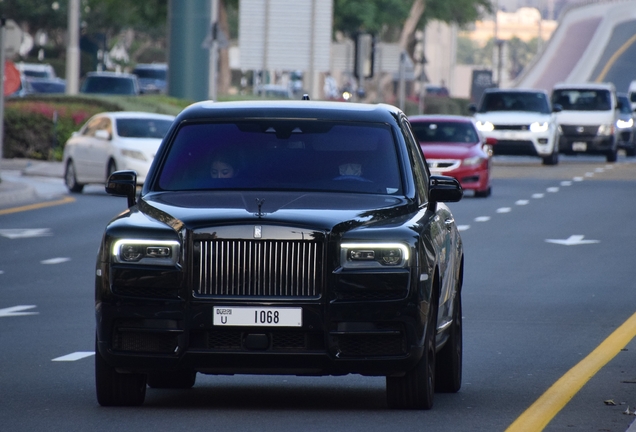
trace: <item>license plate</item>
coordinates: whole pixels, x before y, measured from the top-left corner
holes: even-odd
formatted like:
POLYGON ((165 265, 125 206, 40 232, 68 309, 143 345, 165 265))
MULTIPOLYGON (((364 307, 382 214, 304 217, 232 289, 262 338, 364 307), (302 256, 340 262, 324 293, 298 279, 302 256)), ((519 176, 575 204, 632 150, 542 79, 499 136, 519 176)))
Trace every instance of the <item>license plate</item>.
POLYGON ((587 143, 585 142, 573 142, 572 145, 572 150, 575 151, 583 151, 583 152, 587 150, 587 143))
POLYGON ((218 326, 247 326, 270 327, 302 327, 302 308, 240 307, 229 307, 219 306, 214 308, 213 325, 218 326))

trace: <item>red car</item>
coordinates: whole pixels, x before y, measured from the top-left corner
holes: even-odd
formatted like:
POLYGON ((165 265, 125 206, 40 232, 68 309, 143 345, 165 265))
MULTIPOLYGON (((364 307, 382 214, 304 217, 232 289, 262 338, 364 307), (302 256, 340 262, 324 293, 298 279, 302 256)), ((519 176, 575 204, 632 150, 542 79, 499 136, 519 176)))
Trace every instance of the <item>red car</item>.
POLYGON ((471 117, 443 115, 420 115, 409 117, 413 130, 420 145, 432 174, 439 174, 453 177, 457 179, 464 190, 473 190, 476 197, 487 197, 491 194, 490 173, 490 161, 494 139, 484 140, 477 130, 471 117))

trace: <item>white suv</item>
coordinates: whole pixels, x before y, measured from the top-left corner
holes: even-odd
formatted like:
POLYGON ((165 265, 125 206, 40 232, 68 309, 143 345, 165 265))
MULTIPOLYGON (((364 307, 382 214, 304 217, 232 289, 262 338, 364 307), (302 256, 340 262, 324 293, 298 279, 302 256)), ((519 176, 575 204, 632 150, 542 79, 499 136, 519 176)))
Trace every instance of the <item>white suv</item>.
POLYGON ((561 109, 557 116, 558 127, 561 135, 559 144, 560 152, 566 154, 594 154, 605 155, 608 162, 616 162, 617 156, 619 134, 616 124, 619 118, 619 106, 614 85, 610 83, 555 84, 552 94, 552 103, 561 109))
POLYGON ((473 105, 469 108, 473 113, 478 128, 485 138, 493 138, 498 141, 493 147, 493 155, 527 155, 541 157, 545 165, 558 165, 558 132, 553 111, 551 107, 548 94, 544 90, 526 89, 486 89, 477 108, 473 105))

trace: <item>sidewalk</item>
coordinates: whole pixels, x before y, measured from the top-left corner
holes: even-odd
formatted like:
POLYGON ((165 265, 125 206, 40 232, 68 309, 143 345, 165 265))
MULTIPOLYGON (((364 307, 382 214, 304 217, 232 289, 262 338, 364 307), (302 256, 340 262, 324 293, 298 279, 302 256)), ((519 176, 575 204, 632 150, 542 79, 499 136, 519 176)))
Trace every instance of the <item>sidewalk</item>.
POLYGON ((25 182, 14 181, 16 176, 37 176, 62 178, 64 171, 62 162, 39 161, 27 159, 0 159, 0 208, 4 208, 20 204, 37 200, 39 196, 36 189, 32 186, 25 182))

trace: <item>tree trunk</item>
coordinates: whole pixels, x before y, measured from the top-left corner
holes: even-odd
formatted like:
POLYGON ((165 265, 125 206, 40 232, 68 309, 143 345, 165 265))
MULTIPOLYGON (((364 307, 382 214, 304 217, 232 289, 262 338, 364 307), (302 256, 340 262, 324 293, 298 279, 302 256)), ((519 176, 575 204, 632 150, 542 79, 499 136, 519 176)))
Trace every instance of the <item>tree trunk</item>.
MULTIPOLYGON (((229 47, 219 49, 219 65, 218 88, 218 94, 228 95, 231 84, 231 71, 229 61, 229 47)), ((226 34, 229 40, 229 29, 227 13, 225 1, 221 0, 219 3, 219 18, 218 25, 220 30, 226 34)))
MULTIPOLYGON (((426 4, 426 0, 414 0, 407 19, 405 22, 400 35, 399 43, 399 47, 406 52, 413 60, 415 33, 417 29, 417 25, 425 10, 426 4)), ((382 99, 391 103, 395 103, 396 97, 393 91, 393 74, 386 74, 381 79, 382 99)))

